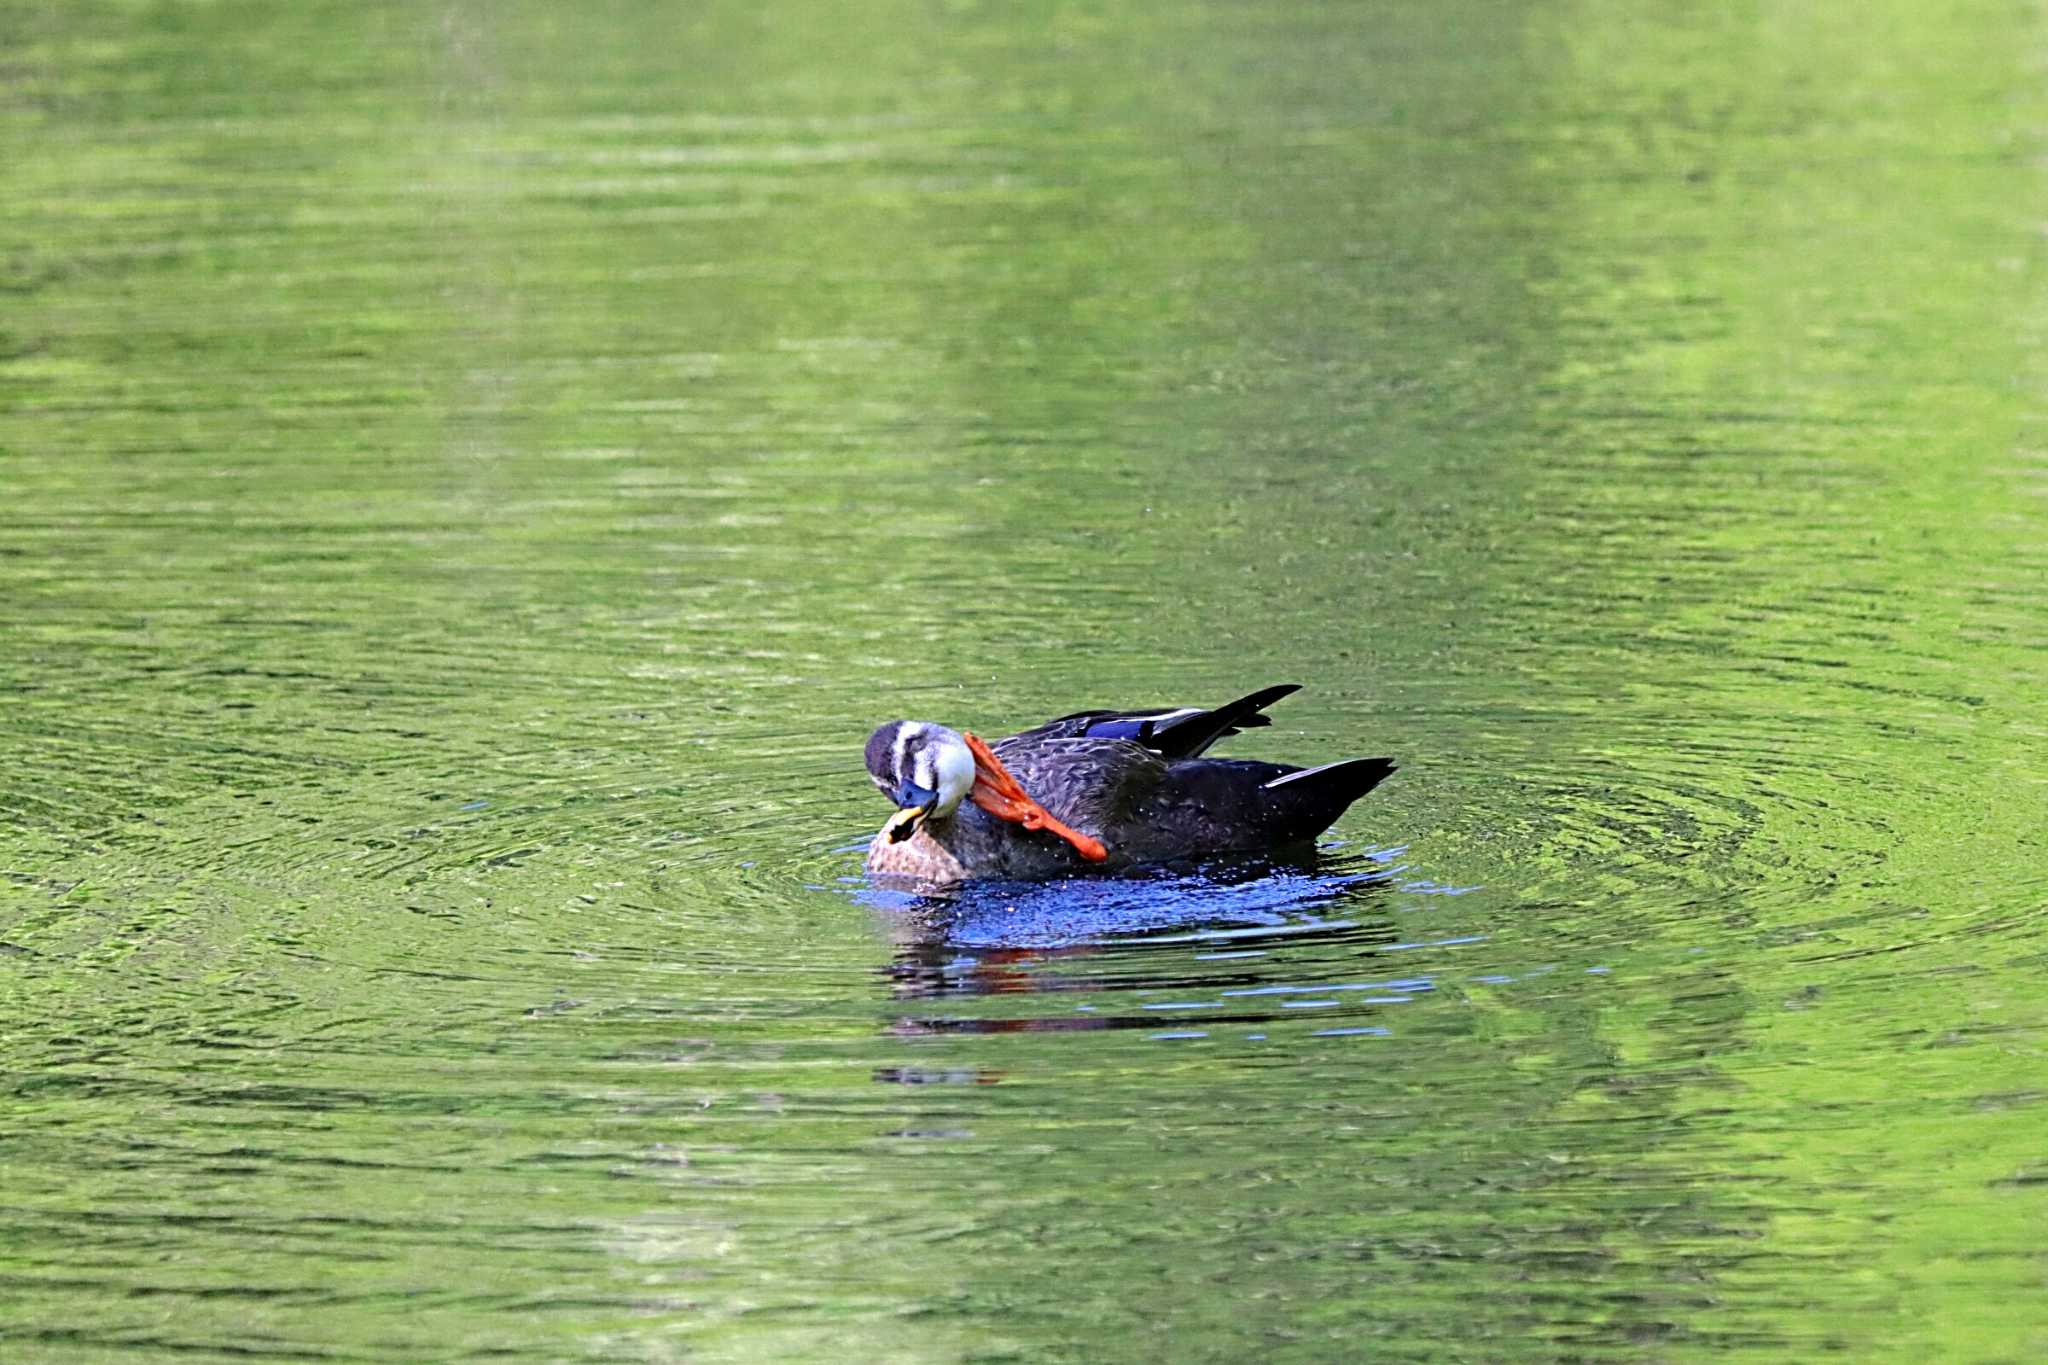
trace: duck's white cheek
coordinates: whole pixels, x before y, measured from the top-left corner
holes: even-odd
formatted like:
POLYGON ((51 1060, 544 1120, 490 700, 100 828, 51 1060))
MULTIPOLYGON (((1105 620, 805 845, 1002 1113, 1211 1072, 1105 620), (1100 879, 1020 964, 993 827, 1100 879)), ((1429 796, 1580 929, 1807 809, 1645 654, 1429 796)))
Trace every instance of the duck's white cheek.
POLYGON ((972 789, 975 777, 975 765, 972 753, 963 745, 949 746, 940 753, 938 779, 932 788, 941 794, 940 808, 949 814, 972 789))

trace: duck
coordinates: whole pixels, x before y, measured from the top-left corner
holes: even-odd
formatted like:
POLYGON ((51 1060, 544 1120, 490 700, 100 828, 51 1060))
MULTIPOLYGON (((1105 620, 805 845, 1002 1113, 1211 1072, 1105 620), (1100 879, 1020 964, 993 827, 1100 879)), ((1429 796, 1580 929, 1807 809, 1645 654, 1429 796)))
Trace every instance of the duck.
POLYGON ((1218 741, 1271 723, 1264 709, 1301 687, 1280 683, 1211 709, 1193 706, 1082 710, 987 744, 972 733, 925 720, 891 720, 874 729, 865 746, 865 766, 876 787, 898 808, 869 845, 867 872, 887 880, 936 886, 982 878, 1036 880, 1219 855, 1275 853, 1309 844, 1357 801, 1397 770, 1391 757, 1351 758, 1312 767, 1205 756, 1218 741))

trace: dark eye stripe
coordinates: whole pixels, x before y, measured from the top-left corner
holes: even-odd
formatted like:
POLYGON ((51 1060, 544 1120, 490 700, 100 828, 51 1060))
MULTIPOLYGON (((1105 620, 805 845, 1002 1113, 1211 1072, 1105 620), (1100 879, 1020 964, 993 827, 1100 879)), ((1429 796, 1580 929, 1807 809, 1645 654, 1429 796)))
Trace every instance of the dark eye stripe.
POLYGON ((904 729, 905 722, 898 721, 879 727, 870 737, 865 755, 866 765, 871 774, 888 777, 893 782, 895 774, 895 742, 904 729))

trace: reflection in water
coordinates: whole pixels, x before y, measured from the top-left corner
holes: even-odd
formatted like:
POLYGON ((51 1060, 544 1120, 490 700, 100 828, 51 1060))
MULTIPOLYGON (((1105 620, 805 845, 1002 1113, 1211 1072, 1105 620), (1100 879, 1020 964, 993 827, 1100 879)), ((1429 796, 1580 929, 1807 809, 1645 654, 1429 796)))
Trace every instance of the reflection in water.
POLYGON ((867 889, 858 896, 880 916, 895 952, 883 973, 894 999, 943 1003, 996 995, 1085 995, 1088 1000, 1062 1002, 1060 1012, 996 1017, 927 1013, 896 1019, 892 1034, 1055 1032, 1121 1029, 1167 1030, 1160 1037, 1200 1038, 1206 1025, 1247 1026, 1301 1018, 1295 1011, 1328 1010, 1345 1021, 1317 1032, 1386 1032, 1381 1026, 1359 1022, 1376 1007, 1404 1003, 1432 985, 1428 978, 1356 979, 1384 969, 1403 944, 1388 903, 1395 892, 1445 894, 1441 887, 1404 883, 1397 850, 1370 854, 1307 853, 1288 860, 1242 858, 1114 876, 1045 882, 971 882, 936 894, 867 889), (1329 966, 1345 979, 1274 982, 1272 964, 1304 955, 1329 966))
POLYGON ((1043 881, 971 881, 938 890, 896 888, 883 879, 869 878, 856 898, 889 916, 892 940, 915 938, 961 945, 1051 949, 1164 932, 1275 928, 1392 886, 1405 869, 1397 860, 1401 850, 1343 855, 1310 850, 1292 857, 1235 857, 1192 864, 1135 869, 1125 873, 1043 881))

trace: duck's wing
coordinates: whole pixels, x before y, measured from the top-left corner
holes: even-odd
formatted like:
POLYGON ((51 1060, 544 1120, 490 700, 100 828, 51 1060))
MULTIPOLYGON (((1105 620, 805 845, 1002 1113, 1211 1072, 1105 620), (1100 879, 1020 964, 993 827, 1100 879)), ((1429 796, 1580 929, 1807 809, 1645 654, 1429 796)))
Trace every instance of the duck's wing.
POLYGON ((993 750, 1023 788, 1059 820, 1096 836, 1122 827, 1132 813, 1166 779, 1170 763, 1160 755, 1133 742, 1095 737, 1045 737, 1022 735, 1000 741, 993 750))
POLYGON ((1349 759, 1312 768, 1252 760, 1208 758, 1170 760, 1132 742, 1091 737, 1026 740, 1019 736, 995 747, 1018 781, 1058 819, 1101 840, 1113 854, 1144 860, 1210 853, 1268 850, 1308 843, 1395 770, 1388 758, 1349 759))
POLYGON ((1070 739, 1124 740, 1170 760, 1198 756, 1219 740, 1245 729, 1270 725, 1270 719, 1262 713, 1265 707, 1301 688, 1296 683, 1270 686, 1214 709, 1191 707, 1158 707, 1134 710, 1091 710, 1072 713, 1011 738, 1028 741, 1070 739))

